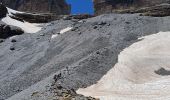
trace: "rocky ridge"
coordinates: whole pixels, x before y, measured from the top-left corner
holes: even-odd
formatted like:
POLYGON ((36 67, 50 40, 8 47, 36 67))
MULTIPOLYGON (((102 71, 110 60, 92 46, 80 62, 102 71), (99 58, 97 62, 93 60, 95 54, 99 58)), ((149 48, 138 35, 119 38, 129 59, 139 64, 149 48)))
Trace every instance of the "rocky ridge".
POLYGON ((71 6, 66 3, 65 0, 1 0, 2 3, 6 6, 10 8, 15 10, 27 12, 34 13, 53 13, 59 15, 65 15, 70 14, 71 8, 71 6))
POLYGON ((169 15, 170 4, 169 6, 170 1, 168 0, 153 0, 155 1, 147 0, 94 0, 93 3, 94 1, 95 14, 98 15, 106 13, 141 13, 141 15, 154 16, 156 17, 161 16, 169 16, 170 14, 169 15))

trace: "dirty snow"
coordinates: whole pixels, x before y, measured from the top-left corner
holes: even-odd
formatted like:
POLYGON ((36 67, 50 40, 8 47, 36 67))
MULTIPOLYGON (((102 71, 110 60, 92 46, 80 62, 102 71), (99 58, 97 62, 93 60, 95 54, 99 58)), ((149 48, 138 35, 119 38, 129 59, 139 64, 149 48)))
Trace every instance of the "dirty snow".
POLYGON ((92 96, 98 98, 102 100, 163 100, 169 98, 170 100, 170 77, 169 75, 165 76, 156 74, 155 71, 157 71, 162 68, 166 69, 166 70, 170 71, 170 39, 170 32, 159 32, 159 33, 152 35, 143 37, 143 40, 140 41, 135 43, 121 52, 118 59, 118 63, 104 76, 98 82, 98 83, 84 89, 79 89, 77 92, 84 95, 88 96, 92 96))

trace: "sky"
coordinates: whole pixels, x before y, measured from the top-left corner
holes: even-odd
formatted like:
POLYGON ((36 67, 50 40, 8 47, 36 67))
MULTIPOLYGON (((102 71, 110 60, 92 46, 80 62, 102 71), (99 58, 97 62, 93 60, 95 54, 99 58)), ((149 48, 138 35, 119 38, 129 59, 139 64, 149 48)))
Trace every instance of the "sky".
POLYGON ((93 11, 93 5, 92 0, 66 0, 68 4, 71 4, 72 8, 71 13, 74 14, 93 14, 94 12, 93 13, 94 9, 93 11))

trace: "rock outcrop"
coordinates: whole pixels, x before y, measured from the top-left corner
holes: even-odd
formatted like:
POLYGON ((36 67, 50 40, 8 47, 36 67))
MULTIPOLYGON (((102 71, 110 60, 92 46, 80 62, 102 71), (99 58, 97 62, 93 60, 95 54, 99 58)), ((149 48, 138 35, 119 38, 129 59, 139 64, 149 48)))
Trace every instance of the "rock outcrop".
POLYGON ((170 9, 170 4, 169 6, 170 0, 94 0, 94 2, 95 14, 97 15, 105 13, 113 13, 111 12, 120 13, 142 13, 143 15, 156 16, 166 16, 170 15, 169 13, 170 9))
POLYGON ((24 32, 21 28, 13 26, 8 25, 0 21, 0 39, 5 39, 12 36, 16 35, 20 35, 24 33, 24 32))
POLYGON ((61 15, 47 14, 38 14, 24 13, 14 13, 16 14, 12 14, 14 15, 9 17, 11 17, 18 20, 25 21, 32 23, 45 23, 56 20, 62 19, 67 20, 71 20, 73 19, 78 20, 90 18, 95 16, 86 14, 82 15, 61 15))
POLYGON ((26 12, 39 13, 54 13, 58 15, 63 14, 70 14, 70 10, 71 6, 66 3, 65 0, 1 0, 3 4, 4 4, 10 8, 17 10, 26 12))
POLYGON ((6 7, 4 5, 0 4, 0 18, 1 18, 5 17, 8 12, 6 7))

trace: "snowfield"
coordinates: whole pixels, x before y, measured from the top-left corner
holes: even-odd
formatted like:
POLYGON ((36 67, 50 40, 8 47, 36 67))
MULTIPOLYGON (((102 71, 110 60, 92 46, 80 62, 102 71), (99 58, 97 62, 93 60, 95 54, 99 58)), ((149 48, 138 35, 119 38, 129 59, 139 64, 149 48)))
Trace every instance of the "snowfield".
POLYGON ((101 99, 102 100, 152 100, 164 100, 168 98, 170 99, 170 75, 170 62, 170 32, 159 32, 159 33, 141 38, 140 37, 141 41, 135 43, 129 47, 123 50, 118 57, 118 63, 105 75, 98 81, 98 83, 84 89, 80 89, 77 91, 79 94, 83 94, 83 95, 96 97, 101 99), (166 97, 164 98, 159 98, 161 97, 166 97))

